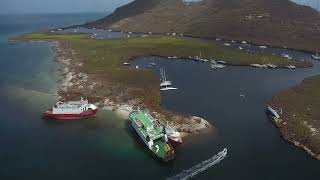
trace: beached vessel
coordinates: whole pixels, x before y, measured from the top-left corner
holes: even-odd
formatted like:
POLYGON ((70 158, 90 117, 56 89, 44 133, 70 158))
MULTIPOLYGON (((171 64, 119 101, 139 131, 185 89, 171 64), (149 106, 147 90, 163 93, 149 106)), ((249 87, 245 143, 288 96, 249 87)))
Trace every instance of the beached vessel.
POLYGON ((140 138, 151 152, 158 158, 164 161, 168 161, 173 159, 175 151, 172 147, 168 142, 168 140, 167 136, 165 132, 165 127, 164 127, 154 118, 146 111, 136 110, 138 111, 133 111, 129 114, 129 118, 133 127, 139 136, 140 138))
POLYGON ((277 111, 272 108, 271 106, 267 106, 267 108, 266 113, 272 117, 272 118, 276 118, 276 119, 280 118, 280 116, 277 112, 277 111))
POLYGON ((43 111, 43 116, 50 118, 61 119, 78 119, 91 117, 96 115, 98 108, 97 106, 88 103, 88 100, 83 100, 81 97, 81 100, 77 101, 69 101, 65 102, 61 101, 57 102, 53 107, 44 112, 43 111))

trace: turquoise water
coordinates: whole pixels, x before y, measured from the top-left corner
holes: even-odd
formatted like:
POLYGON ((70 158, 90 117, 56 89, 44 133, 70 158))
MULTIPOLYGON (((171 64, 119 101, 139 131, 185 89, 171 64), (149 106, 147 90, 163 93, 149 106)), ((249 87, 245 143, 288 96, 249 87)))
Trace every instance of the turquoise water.
POLYGON ((60 122, 41 119, 41 112, 57 100, 55 94, 60 77, 57 71, 59 67, 55 61, 55 55, 48 43, 39 43, 21 42, 14 44, 8 43, 8 38, 24 32, 30 32, 53 27, 69 25, 73 23, 81 23, 101 17, 105 14, 75 14, 51 15, 0 16, 0 50, 1 54, 0 65, 0 148, 0 179, 28 179, 32 178, 57 179, 69 179, 75 176, 80 176, 76 179, 86 179, 102 174, 106 177, 112 176, 105 173, 105 164, 118 156, 124 159, 128 158, 136 159, 135 154, 140 152, 134 148, 134 143, 123 143, 134 140, 125 131, 120 130, 125 128, 125 122, 110 112, 100 112, 97 118, 84 120, 80 122, 76 121, 60 122))
MULTIPOLYGON (((84 179, 129 179, 133 177, 163 179, 174 172, 175 162, 164 164, 154 159, 137 137, 127 120, 121 119, 112 112, 100 111, 96 118, 86 119, 78 121, 58 121, 42 119, 40 114, 58 100, 55 95, 57 84, 61 79, 57 71, 59 67, 55 60, 55 55, 48 43, 19 42, 15 44, 8 43, 9 38, 21 33, 35 31, 51 27, 64 26, 74 23, 78 24, 104 16, 104 14, 75 14, 51 15, 1 16, 0 27, 0 102, 0 179, 84 179)), ((187 145, 185 150, 192 147, 187 145)))

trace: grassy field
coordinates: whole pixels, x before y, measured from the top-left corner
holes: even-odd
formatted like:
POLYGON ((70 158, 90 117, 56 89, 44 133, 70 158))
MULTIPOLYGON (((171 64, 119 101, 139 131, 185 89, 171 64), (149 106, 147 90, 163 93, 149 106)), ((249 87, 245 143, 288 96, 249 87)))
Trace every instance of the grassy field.
POLYGON ((100 82, 101 86, 93 92, 89 93, 83 90, 78 92, 74 92, 74 94, 80 94, 89 97, 98 99, 101 97, 107 97, 111 98, 116 102, 124 102, 133 99, 137 99, 144 104, 157 111, 161 111, 160 102, 159 79, 152 71, 146 70, 138 70, 124 66, 123 63, 128 61, 135 57, 143 55, 177 56, 181 57, 196 56, 201 52, 203 58, 215 58, 222 59, 231 64, 238 65, 246 65, 252 63, 272 63, 278 65, 285 65, 292 64, 298 66, 308 66, 308 63, 299 61, 290 61, 285 58, 280 57, 269 54, 251 53, 220 46, 211 41, 187 38, 168 36, 160 36, 127 38, 111 39, 103 40, 90 38, 88 34, 79 33, 77 34, 61 34, 42 32, 34 33, 26 34, 16 38, 21 40, 58 41, 68 45, 63 46, 66 50, 71 49, 76 52, 77 56, 72 58, 74 64, 81 62, 84 66, 78 67, 78 71, 89 74, 91 79, 100 82))
POLYGON ((88 34, 65 34, 43 33, 31 33, 23 36, 20 38, 32 40, 58 40, 69 41, 78 47, 82 47, 81 50, 94 52, 96 53, 89 58, 92 60, 89 65, 93 65, 95 71, 98 67, 103 68, 111 66, 119 66, 124 62, 135 56, 148 55, 173 56, 185 57, 192 56, 198 56, 201 51, 202 58, 215 58, 222 59, 233 65, 246 65, 254 63, 272 63, 281 66, 292 64, 301 67, 310 66, 311 64, 307 62, 295 61, 291 61, 286 58, 281 57, 270 54, 256 53, 252 53, 231 48, 220 46, 211 41, 200 40, 198 39, 169 36, 135 37, 137 38, 125 38, 102 40, 88 38, 88 34), (104 57, 108 60, 102 61, 98 60, 104 57))
POLYGON ((320 136, 319 132, 320 128, 320 98, 319 94, 320 90, 320 76, 313 76, 315 77, 308 78, 303 81, 302 84, 288 90, 281 92, 272 98, 271 105, 277 108, 283 108, 283 114, 281 118, 286 123, 287 133, 285 136, 292 140, 298 141, 305 145, 312 150, 315 154, 320 154, 320 136))

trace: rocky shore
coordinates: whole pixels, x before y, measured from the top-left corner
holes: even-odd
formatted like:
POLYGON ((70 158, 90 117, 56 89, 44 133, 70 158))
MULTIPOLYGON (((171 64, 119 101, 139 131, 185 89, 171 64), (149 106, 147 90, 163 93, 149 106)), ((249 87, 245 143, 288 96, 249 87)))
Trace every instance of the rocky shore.
POLYGON ((58 88, 57 96, 61 99, 75 99, 81 96, 88 97, 89 101, 93 102, 102 109, 113 111, 125 120, 131 111, 138 108, 145 108, 149 110, 153 116, 159 119, 168 119, 170 116, 170 124, 183 134, 183 136, 203 131, 205 129, 212 128, 211 124, 202 118, 188 115, 165 111, 158 112, 148 107, 142 102, 137 99, 131 99, 127 101, 122 101, 123 98, 118 96, 124 96, 121 94, 115 94, 111 97, 104 96, 98 93, 103 88, 105 88, 96 76, 82 72, 81 69, 86 60, 81 56, 79 51, 75 50, 69 42, 63 41, 51 41, 52 47, 56 54, 56 59, 61 66, 60 69, 63 79, 58 88))
POLYGON ((291 131, 288 127, 286 122, 281 119, 273 119, 273 121, 275 124, 279 129, 282 137, 287 141, 293 144, 295 146, 304 149, 308 154, 317 159, 320 160, 320 154, 317 154, 312 151, 312 150, 302 143, 295 137, 295 133, 291 132, 291 131))
POLYGON ((273 109, 280 110, 281 114, 279 119, 274 119, 274 121, 281 133, 282 137, 296 146, 302 148, 309 154, 319 160, 320 160, 320 127, 319 120, 320 116, 319 112, 320 102, 319 94, 320 88, 319 84, 320 82, 320 76, 319 75, 310 77, 303 80, 303 82, 296 86, 278 93, 273 96, 272 100, 268 103, 273 109))

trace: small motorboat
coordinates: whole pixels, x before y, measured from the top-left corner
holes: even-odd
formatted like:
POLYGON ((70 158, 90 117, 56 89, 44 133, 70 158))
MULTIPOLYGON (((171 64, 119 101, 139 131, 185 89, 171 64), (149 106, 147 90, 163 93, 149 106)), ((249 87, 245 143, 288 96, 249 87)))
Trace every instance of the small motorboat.
POLYGON ((285 66, 286 68, 291 69, 296 69, 296 66, 292 65, 287 65, 289 66, 285 66))
POLYGON ((266 63, 267 67, 272 68, 277 68, 277 66, 273 64, 268 63, 267 65, 266 63))
POLYGON ((293 58, 287 54, 283 54, 280 56, 288 59, 291 60, 293 58))
POLYGON ((320 55, 319 54, 316 54, 311 56, 313 58, 311 59, 320 60, 320 55))
POLYGON ((226 65, 220 64, 211 64, 210 68, 211 66, 211 68, 216 70, 219 69, 223 69, 227 66, 226 65))
POLYGON ((217 63, 222 64, 226 64, 226 62, 222 60, 218 60, 220 61, 217 61, 217 63))
POLYGON ((262 68, 262 65, 260 64, 250 64, 250 66, 258 68, 262 68))

